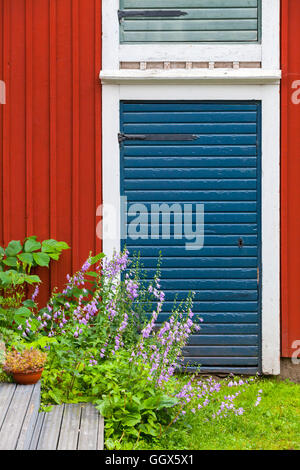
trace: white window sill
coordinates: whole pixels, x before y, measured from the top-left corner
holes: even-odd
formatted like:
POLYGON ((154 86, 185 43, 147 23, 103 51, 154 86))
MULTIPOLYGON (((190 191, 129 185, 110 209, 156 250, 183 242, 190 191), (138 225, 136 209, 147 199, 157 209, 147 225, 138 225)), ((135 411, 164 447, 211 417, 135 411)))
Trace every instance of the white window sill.
POLYGON ((281 77, 281 70, 249 69, 208 69, 186 70, 179 69, 167 70, 103 70, 99 73, 102 84, 108 84, 145 83, 149 82, 153 84, 157 83, 160 84, 164 82, 181 83, 215 83, 230 84, 234 83, 239 84, 245 84, 249 83, 256 84, 279 84, 281 77))

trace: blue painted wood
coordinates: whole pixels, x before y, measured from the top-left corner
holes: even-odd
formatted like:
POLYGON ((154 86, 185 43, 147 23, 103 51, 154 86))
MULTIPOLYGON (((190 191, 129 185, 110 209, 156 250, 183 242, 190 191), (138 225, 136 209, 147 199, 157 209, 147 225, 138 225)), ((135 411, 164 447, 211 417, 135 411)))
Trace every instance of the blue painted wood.
MULTIPOLYGON (((256 312, 258 308, 258 302, 249 302, 244 300, 240 300, 235 302, 230 301, 226 301, 218 302, 210 300, 206 302, 200 302, 194 301, 194 310, 200 312, 228 312, 226 311, 233 312, 256 312)), ((164 308, 168 311, 171 311, 173 306, 173 302, 166 301, 164 304, 164 308)), ((155 308, 154 303, 150 309, 151 313, 155 308)))
MULTIPOLYGON (((250 312, 202 312, 198 315, 206 324, 221 323, 227 324, 236 323, 243 324, 243 323, 247 324, 252 323, 257 324, 260 320, 258 313, 250 312)), ((158 317, 158 323, 162 323, 169 318, 170 312, 163 312, 158 317)))
MULTIPOLYGON (((191 290, 195 291, 194 312, 204 319, 201 334, 192 337, 185 355, 197 364, 202 364, 205 371, 223 370, 256 372, 260 370, 261 354, 261 317, 259 288, 257 282, 257 268, 261 269, 260 262, 260 184, 260 104, 256 102, 224 102, 121 102, 121 131, 129 134, 188 133, 197 136, 193 141, 157 141, 137 140, 125 141, 121 147, 121 194, 127 196, 129 205, 139 203, 145 204, 141 212, 145 214, 152 208, 164 203, 171 204, 204 204, 204 247, 198 251, 185 250, 187 239, 174 239, 174 230, 179 228, 175 214, 171 216, 171 238, 129 238, 125 241, 131 255, 139 253, 144 263, 147 279, 151 279, 156 272, 157 258, 162 253, 161 284, 167 296, 163 312, 159 315, 158 322, 165 321, 172 310, 175 295, 182 301, 191 290), (241 237, 243 241, 242 249, 238 243, 241 237)), ((151 227, 149 216, 139 228, 158 234, 162 233, 162 218, 156 220, 151 227)), ((134 213, 127 216, 127 225, 139 215, 134 213)), ((177 205, 173 210, 177 217, 180 213, 177 205)), ((189 206, 188 213, 193 209, 189 206)))
MULTIPOLYGON (((190 339, 189 343, 195 345, 201 344, 199 345, 219 346, 221 345, 226 346, 228 345, 233 346, 237 345, 248 346, 258 346, 258 339, 256 334, 251 335, 247 334, 235 334, 211 335, 207 334, 207 335, 201 334, 203 335, 195 335, 190 339)), ((187 349, 189 353, 189 349, 187 348, 187 349)))
MULTIPOLYGON (((162 158, 159 156, 163 151, 163 149, 150 149, 150 145, 148 149, 139 150, 140 155, 129 157, 125 155, 124 158, 124 162, 128 168, 152 168, 154 163, 156 168, 161 168, 165 169, 172 168, 177 168, 180 166, 183 168, 221 168, 219 167, 228 168, 251 168, 256 167, 257 163, 256 158, 250 157, 247 158, 238 156, 234 158, 230 157, 220 158, 215 156, 207 157, 201 156, 200 160, 195 153, 195 157, 186 157, 184 156, 193 153, 194 149, 186 149, 182 150, 178 147, 176 150, 168 148, 169 153, 168 158, 162 158), (150 154, 152 154, 152 158, 146 158, 150 154), (180 150, 183 155, 179 157, 176 155, 180 155, 180 150)), ((123 152, 126 153, 126 147, 123 152)))
MULTIPOLYGON (((251 104, 250 102, 244 104, 240 102, 226 102, 220 101, 218 102, 182 102, 180 105, 180 110, 183 112, 217 111, 221 112, 224 111, 228 112, 231 111, 244 111, 248 112, 253 111, 257 112, 257 104, 255 103, 251 104)), ((140 102, 136 101, 134 102, 124 102, 122 105, 123 114, 130 112, 158 112, 157 102, 140 102)), ((165 101, 167 102, 160 102, 159 112, 164 112, 168 111, 173 112, 177 110, 177 103, 173 102, 165 101)))
MULTIPOLYGON (((149 124, 145 123, 138 124, 126 123, 123 129, 123 133, 142 133, 140 134, 149 133, 158 134, 187 133, 196 134, 227 133, 231 134, 235 132, 239 134, 250 133, 255 133, 257 130, 256 123, 251 121, 243 123, 239 123, 237 117, 236 122, 228 122, 225 120, 221 123, 204 122, 194 123, 184 123, 186 122, 172 124, 172 126, 158 122, 149 124)), ((172 141, 167 141, 166 145, 171 145, 172 141)), ((191 145, 195 145, 195 141, 191 141, 191 145)), ((155 146, 155 140, 151 143, 155 146)), ((201 151, 201 148, 197 149, 201 151)))

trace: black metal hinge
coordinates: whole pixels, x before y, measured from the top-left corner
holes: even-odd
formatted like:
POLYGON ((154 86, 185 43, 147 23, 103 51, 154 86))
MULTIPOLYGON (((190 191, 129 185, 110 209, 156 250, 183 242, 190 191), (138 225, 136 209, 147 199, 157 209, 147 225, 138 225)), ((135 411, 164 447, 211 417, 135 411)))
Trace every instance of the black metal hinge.
POLYGON ((190 141, 195 140, 199 137, 197 135, 189 134, 139 134, 137 135, 133 134, 129 134, 119 133, 118 135, 118 139, 119 143, 121 143, 128 140, 132 140, 155 141, 190 141))
POLYGON ((128 18, 138 17, 151 18, 155 18, 168 17, 166 18, 178 17, 187 15, 187 12, 186 12, 179 10, 118 10, 118 14, 119 22, 120 24, 123 18, 125 18, 130 17, 128 18))

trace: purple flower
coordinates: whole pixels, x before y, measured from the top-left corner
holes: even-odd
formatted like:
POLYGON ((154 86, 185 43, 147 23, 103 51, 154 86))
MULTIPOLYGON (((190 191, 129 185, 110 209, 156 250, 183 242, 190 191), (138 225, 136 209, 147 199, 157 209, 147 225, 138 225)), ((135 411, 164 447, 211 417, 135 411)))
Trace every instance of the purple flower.
POLYGON ((31 298, 32 301, 34 302, 39 293, 39 286, 37 285, 33 294, 31 298))

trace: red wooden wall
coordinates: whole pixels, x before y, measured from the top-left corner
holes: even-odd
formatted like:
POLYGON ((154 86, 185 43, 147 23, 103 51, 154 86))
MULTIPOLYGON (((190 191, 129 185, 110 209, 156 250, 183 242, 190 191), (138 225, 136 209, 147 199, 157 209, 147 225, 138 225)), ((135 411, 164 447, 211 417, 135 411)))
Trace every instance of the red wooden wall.
MULTIPOLYGON (((41 239, 50 238, 67 241, 72 248, 49 272, 43 275, 46 290, 62 283, 67 272, 74 272, 88 256, 90 251, 101 251, 101 243, 96 237, 96 206, 101 203, 101 89, 98 77, 101 66, 101 0, 0 0, 0 79, 5 80, 7 89, 6 105, 0 105, 0 244, 35 234, 41 239)), ((43 300, 48 294, 44 290, 43 300)))
POLYGON ((287 358, 293 353, 292 344, 295 340, 300 340, 300 91, 300 81, 297 85, 295 81, 300 80, 300 55, 299 51, 300 35, 300 0, 282 0, 282 68, 283 72, 282 89, 282 134, 281 167, 282 179, 281 183, 282 225, 281 229, 282 247, 282 277, 281 282, 282 288, 281 292, 282 304, 282 355, 287 358))

